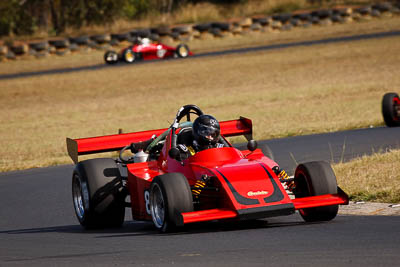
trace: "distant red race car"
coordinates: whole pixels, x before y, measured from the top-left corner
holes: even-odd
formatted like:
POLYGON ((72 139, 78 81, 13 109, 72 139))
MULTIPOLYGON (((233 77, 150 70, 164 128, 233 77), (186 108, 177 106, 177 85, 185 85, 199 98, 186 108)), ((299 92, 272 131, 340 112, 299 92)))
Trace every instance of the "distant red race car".
POLYGON ((400 98, 398 94, 393 92, 391 93, 387 93, 383 96, 382 103, 382 112, 385 123, 388 127, 396 127, 400 126, 400 98))
POLYGON ((189 48, 186 44, 179 44, 176 48, 159 43, 152 43, 147 37, 142 39, 138 39, 137 43, 131 46, 125 48, 120 51, 120 53, 111 50, 106 52, 104 55, 104 59, 107 64, 114 64, 121 61, 128 63, 133 63, 140 60, 146 60, 161 59, 172 58, 176 57, 183 58, 193 55, 189 48))
POLYGON ((271 158, 265 156, 262 152, 269 153, 267 146, 257 150, 257 144, 252 138, 252 121, 246 118, 220 122, 221 141, 225 143, 226 147, 212 148, 200 151, 182 160, 178 146, 190 140, 192 133, 191 113, 199 116, 204 113, 195 105, 187 105, 180 108, 172 125, 166 129, 153 130, 123 134, 77 139, 67 139, 68 154, 76 164, 72 177, 72 193, 75 212, 80 224, 86 228, 109 227, 117 227, 123 225, 126 206, 131 208, 133 220, 152 220, 156 228, 163 232, 192 223, 205 221, 255 219, 293 214, 297 209, 305 221, 329 221, 336 217, 339 204, 348 204, 348 197, 337 185, 335 174, 327 162, 311 162, 300 164, 296 169, 294 177, 288 177, 271 158), (78 156, 81 155, 120 150, 120 158, 97 158, 78 162, 78 156), (248 139, 247 150, 241 150, 233 147, 225 138, 242 135, 248 139), (131 150, 135 155, 128 159, 125 152, 131 150))

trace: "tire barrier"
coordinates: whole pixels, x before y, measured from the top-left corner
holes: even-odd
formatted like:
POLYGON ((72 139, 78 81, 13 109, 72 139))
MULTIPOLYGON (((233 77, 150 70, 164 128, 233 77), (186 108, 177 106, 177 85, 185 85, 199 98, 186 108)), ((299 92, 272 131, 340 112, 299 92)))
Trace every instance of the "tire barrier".
POLYGON ((184 25, 162 26, 154 28, 142 28, 134 29, 128 32, 118 33, 75 36, 63 38, 57 38, 46 40, 24 42, 18 41, 10 42, 6 44, 0 41, 0 61, 17 59, 22 56, 27 55, 33 56, 37 58, 42 58, 51 55, 67 55, 76 52, 87 52, 93 49, 108 49, 112 46, 119 46, 124 47, 137 41, 137 38, 149 38, 154 41, 170 43, 179 42, 189 42, 195 39, 206 40, 214 38, 225 38, 228 36, 234 36, 265 32, 274 32, 289 31, 296 27, 307 28, 317 26, 328 26, 336 24, 350 23, 354 21, 364 21, 384 17, 390 17, 396 15, 400 15, 400 2, 393 3, 387 2, 381 2, 372 5, 352 7, 339 7, 328 9, 322 9, 307 11, 301 10, 290 13, 276 14, 269 16, 260 15, 251 17, 232 19, 228 21, 221 21, 202 23, 184 25))
POLYGON ((29 48, 28 44, 19 42, 15 42, 10 48, 11 51, 16 55, 22 55, 26 54, 29 50, 29 48))
POLYGON ((75 44, 79 46, 84 46, 88 45, 90 40, 89 37, 90 36, 85 35, 83 36, 73 37, 69 37, 69 41, 71 44, 75 44))

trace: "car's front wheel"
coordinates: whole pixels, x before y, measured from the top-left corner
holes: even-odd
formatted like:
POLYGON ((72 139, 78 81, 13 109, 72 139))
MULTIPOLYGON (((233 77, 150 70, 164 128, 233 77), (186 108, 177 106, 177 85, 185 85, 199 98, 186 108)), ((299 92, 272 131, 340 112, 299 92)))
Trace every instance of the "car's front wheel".
MULTIPOLYGON (((329 163, 321 161, 317 161, 313 162, 309 162, 298 165, 295 171, 294 179, 295 185, 294 193, 296 198, 329 194, 337 194, 337 184, 336 177, 329 163)), ((299 211, 303 219, 308 222, 321 221, 329 221, 336 217, 338 210, 338 205, 333 205, 329 206, 301 209, 299 211)))
POLYGON ((188 57, 190 52, 189 47, 185 44, 179 44, 176 48, 176 55, 180 58, 184 58, 188 57))
POLYGON ((162 232, 167 232, 173 230, 178 226, 182 226, 182 223, 180 213, 193 211, 193 198, 189 184, 185 176, 179 173, 169 173, 155 177, 150 188, 150 211, 153 222, 156 228, 162 232))
POLYGON ((125 214, 125 201, 126 193, 119 171, 118 167, 113 159, 109 158, 100 158, 98 159, 93 159, 80 162, 76 165, 72 178, 72 193, 73 203, 76 215, 79 222, 82 226, 88 229, 95 228, 120 227, 123 223, 125 214))

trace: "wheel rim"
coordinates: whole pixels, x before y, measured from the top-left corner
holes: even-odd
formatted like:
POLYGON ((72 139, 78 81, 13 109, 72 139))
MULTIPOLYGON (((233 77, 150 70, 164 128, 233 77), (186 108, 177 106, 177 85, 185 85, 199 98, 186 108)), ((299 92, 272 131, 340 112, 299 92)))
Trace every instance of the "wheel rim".
POLYGON ((109 53, 106 58, 108 62, 112 62, 117 61, 117 54, 115 53, 109 53))
POLYGON ((188 50, 183 46, 179 48, 179 53, 181 56, 182 57, 187 57, 188 55, 188 50))
POLYGON ((85 212, 84 203, 84 199, 82 191, 83 187, 81 182, 78 176, 76 175, 74 176, 73 189, 73 200, 75 211, 77 215, 80 220, 84 218, 85 212))
POLYGON ((154 184, 150 198, 151 212, 152 218, 155 225, 159 230, 163 227, 165 219, 165 202, 160 188, 158 184, 154 184))
POLYGON ((133 62, 135 59, 135 57, 133 53, 134 52, 128 51, 125 53, 125 60, 128 62, 133 62))

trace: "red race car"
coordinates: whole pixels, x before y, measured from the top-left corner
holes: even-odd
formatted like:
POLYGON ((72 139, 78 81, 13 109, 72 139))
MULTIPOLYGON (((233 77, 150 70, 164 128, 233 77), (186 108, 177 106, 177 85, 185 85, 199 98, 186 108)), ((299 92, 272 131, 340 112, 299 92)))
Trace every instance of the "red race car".
POLYGON ((257 143, 252 138, 252 123, 250 119, 242 118, 218 123, 218 143, 216 147, 195 152, 186 157, 182 149, 195 142, 195 125, 198 118, 206 116, 196 105, 187 105, 180 108, 170 128, 130 133, 79 139, 67 139, 68 154, 76 164, 72 177, 72 195, 76 215, 81 225, 86 228, 117 227, 123 225, 126 206, 131 208, 133 219, 153 221, 156 228, 163 232, 192 223, 205 221, 255 219, 293 214, 297 209, 305 221, 329 221, 336 217, 339 204, 348 204, 348 197, 337 185, 335 174, 327 162, 312 162, 300 164, 297 168, 293 177, 288 177, 271 158, 264 155, 269 153, 267 146, 257 150, 257 143), (96 158, 78 162, 78 156, 109 151, 120 151, 119 158, 96 158), (248 141, 247 150, 240 150, 232 146, 225 138, 244 134, 248 141), (199 116, 193 123, 190 117, 199 116), (126 156, 129 150, 133 153, 126 156))
POLYGON ((179 44, 176 48, 159 43, 152 43, 149 38, 138 38, 135 44, 131 46, 125 48, 120 51, 120 53, 111 50, 106 52, 104 55, 104 59, 107 64, 114 64, 119 61, 123 61, 127 63, 133 63, 139 60, 165 59, 168 58, 184 58, 193 55, 189 48, 186 44, 179 44))
POLYGON ((400 126, 400 98, 398 94, 393 92, 391 93, 387 93, 383 96, 382 103, 382 113, 385 123, 388 127, 396 127, 400 126))

